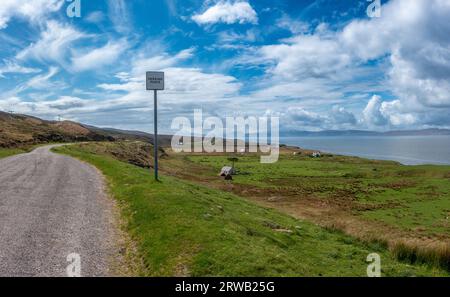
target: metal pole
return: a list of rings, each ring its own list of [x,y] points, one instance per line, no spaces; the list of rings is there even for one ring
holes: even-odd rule
[[[154,90],[154,164],[155,176],[155,180],[158,180],[158,130],[157,123],[158,125],[157,112],[157,90]]]

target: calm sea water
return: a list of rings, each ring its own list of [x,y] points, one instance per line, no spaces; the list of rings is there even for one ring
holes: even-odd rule
[[[369,137],[351,136],[349,137],[285,137],[281,138],[281,143],[298,146],[307,149],[312,149],[335,154],[364,157],[369,159],[390,160],[394,160],[406,165],[433,164],[441,165],[446,164],[450,164],[450,136],[412,136],[390,137]]]

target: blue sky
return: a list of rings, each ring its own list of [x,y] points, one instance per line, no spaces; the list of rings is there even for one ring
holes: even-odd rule
[[[182,0],[81,0],[81,18],[69,18],[66,12],[69,2],[58,0],[3,0],[0,11],[0,110],[29,114],[49,119],[62,118],[99,126],[152,131],[152,95],[145,90],[145,70],[161,70],[166,72],[166,90],[160,94],[161,131],[169,133],[171,121],[178,116],[192,116],[194,108],[202,108],[205,116],[278,116],[283,130],[361,129],[380,130],[450,127],[450,2],[443,0],[398,0],[382,1],[380,18],[370,18],[365,11],[372,1],[360,0],[337,1],[333,0]]]

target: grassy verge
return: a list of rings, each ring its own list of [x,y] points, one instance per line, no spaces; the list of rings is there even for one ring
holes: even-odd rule
[[[190,275],[195,276],[365,276],[367,267],[366,258],[368,254],[375,252],[381,255],[383,276],[426,276],[449,275],[443,270],[423,265],[410,265],[398,262],[382,245],[363,243],[341,233],[324,229],[310,223],[298,220],[272,209],[261,207],[230,193],[205,187],[164,175],[161,182],[154,182],[148,169],[144,169],[119,161],[111,156],[91,149],[94,144],[59,147],[54,151],[75,157],[90,163],[102,171],[108,180],[110,192],[122,207],[122,214],[127,221],[128,231],[136,241],[139,251],[145,265],[141,275],[154,276]]]
[[[30,152],[31,151],[36,147],[32,146],[34,147],[29,146],[31,147],[21,148],[0,148],[0,159],[19,154],[26,153]]]

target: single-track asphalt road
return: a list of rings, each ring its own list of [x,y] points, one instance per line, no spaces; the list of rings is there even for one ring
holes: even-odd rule
[[[77,265],[76,257],[67,259],[73,253],[80,255],[81,276],[109,276],[111,272],[110,263],[117,249],[114,245],[114,233],[113,204],[103,192],[103,180],[97,170],[89,165],[72,158],[52,153],[50,149],[54,146],[39,147],[31,153],[19,155],[0,160],[0,276],[17,276],[21,277],[36,276],[67,276],[67,268],[70,264]]]

